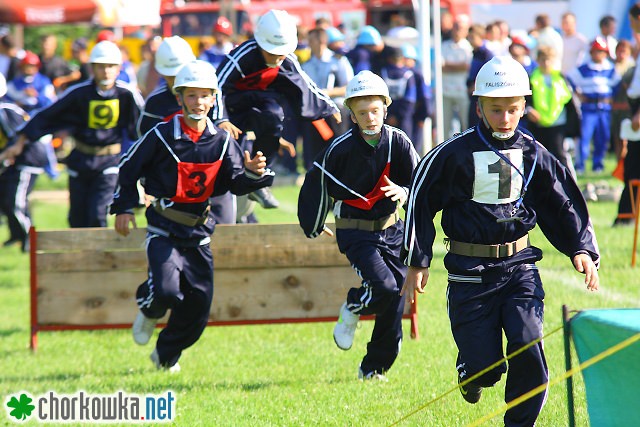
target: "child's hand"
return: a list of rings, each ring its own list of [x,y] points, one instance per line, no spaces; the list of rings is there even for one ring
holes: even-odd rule
[[[590,255],[586,254],[577,254],[573,259],[573,263],[576,270],[581,273],[585,273],[585,284],[587,285],[587,289],[591,291],[595,291],[599,289],[599,278],[597,268]]]
[[[386,197],[390,197],[392,201],[399,201],[402,206],[408,197],[407,193],[403,187],[401,187],[394,183],[385,175],[384,178],[387,185],[380,188],[384,192]]]
[[[245,169],[249,170],[258,176],[262,176],[266,169],[266,158],[262,152],[258,151],[254,157],[255,158],[250,158],[250,154],[248,151],[244,151],[244,163]]]

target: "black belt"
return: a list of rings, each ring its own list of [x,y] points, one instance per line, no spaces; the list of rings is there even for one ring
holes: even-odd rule
[[[515,241],[502,244],[488,245],[467,243],[455,241],[447,238],[444,239],[447,250],[451,253],[465,256],[485,258],[501,258],[511,256],[530,246],[528,235],[526,235]]]

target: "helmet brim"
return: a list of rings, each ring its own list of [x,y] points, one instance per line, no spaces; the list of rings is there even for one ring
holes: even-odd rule
[[[255,39],[260,48],[273,55],[287,55],[294,52],[297,46],[297,39],[294,41],[280,45],[276,45],[271,43],[267,40],[256,33]]]

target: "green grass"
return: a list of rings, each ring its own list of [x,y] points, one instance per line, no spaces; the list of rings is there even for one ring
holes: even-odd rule
[[[128,330],[43,332],[38,335],[39,349],[33,354],[29,349],[29,259],[16,248],[0,248],[0,299],[3,303],[0,319],[0,397],[4,400],[9,395],[22,390],[38,395],[51,390],[70,394],[80,390],[106,394],[122,390],[129,393],[156,394],[172,389],[177,395],[177,418],[174,425],[183,426],[386,426],[416,411],[399,426],[465,426],[503,405],[504,379],[493,388],[484,391],[481,402],[474,406],[466,404],[455,389],[455,349],[446,312],[446,273],[440,261],[445,249],[437,238],[436,256],[426,294],[418,298],[420,339],[408,339],[409,323],[404,324],[406,337],[400,356],[388,375],[389,383],[362,383],[356,380],[357,367],[364,353],[373,322],[361,322],[352,350],[344,352],[337,349],[331,336],[333,324],[327,323],[210,327],[193,347],[186,350],[181,358],[182,372],[176,376],[156,371],[147,358],[153,346],[140,347],[134,344]],[[533,243],[544,250],[545,258],[539,263],[547,295],[545,325],[545,347],[552,380],[565,372],[562,332],[555,332],[562,324],[561,308],[564,303],[573,309],[640,307],[638,270],[630,268],[631,228],[610,228],[617,211],[613,201],[589,204],[603,257],[601,272],[601,292],[589,293],[568,259],[553,249],[537,229],[532,236]],[[538,424],[542,426],[567,426],[566,394],[564,381],[552,387]],[[296,222],[297,187],[275,187],[274,192],[282,204],[282,209],[267,211],[257,209],[257,215],[262,222]],[[37,201],[33,206],[35,224],[41,229],[66,227],[66,204]],[[578,427],[588,425],[584,385],[579,374],[575,379],[576,417]],[[502,425],[500,415],[483,425]],[[0,425],[10,422],[2,410]],[[7,239],[5,225],[0,232],[0,239]]]

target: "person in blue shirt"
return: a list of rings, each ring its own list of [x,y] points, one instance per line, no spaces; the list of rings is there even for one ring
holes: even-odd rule
[[[580,98],[582,111],[581,134],[577,148],[577,157],[575,163],[575,169],[578,174],[583,173],[586,167],[586,162],[590,155],[592,139],[594,148],[593,152],[592,167],[593,172],[602,172],[604,168],[604,159],[610,139],[610,124],[613,95],[621,80],[621,76],[617,73],[613,64],[609,59],[609,49],[603,38],[597,38],[591,43],[590,54],[590,60],[569,72],[567,78]]]

